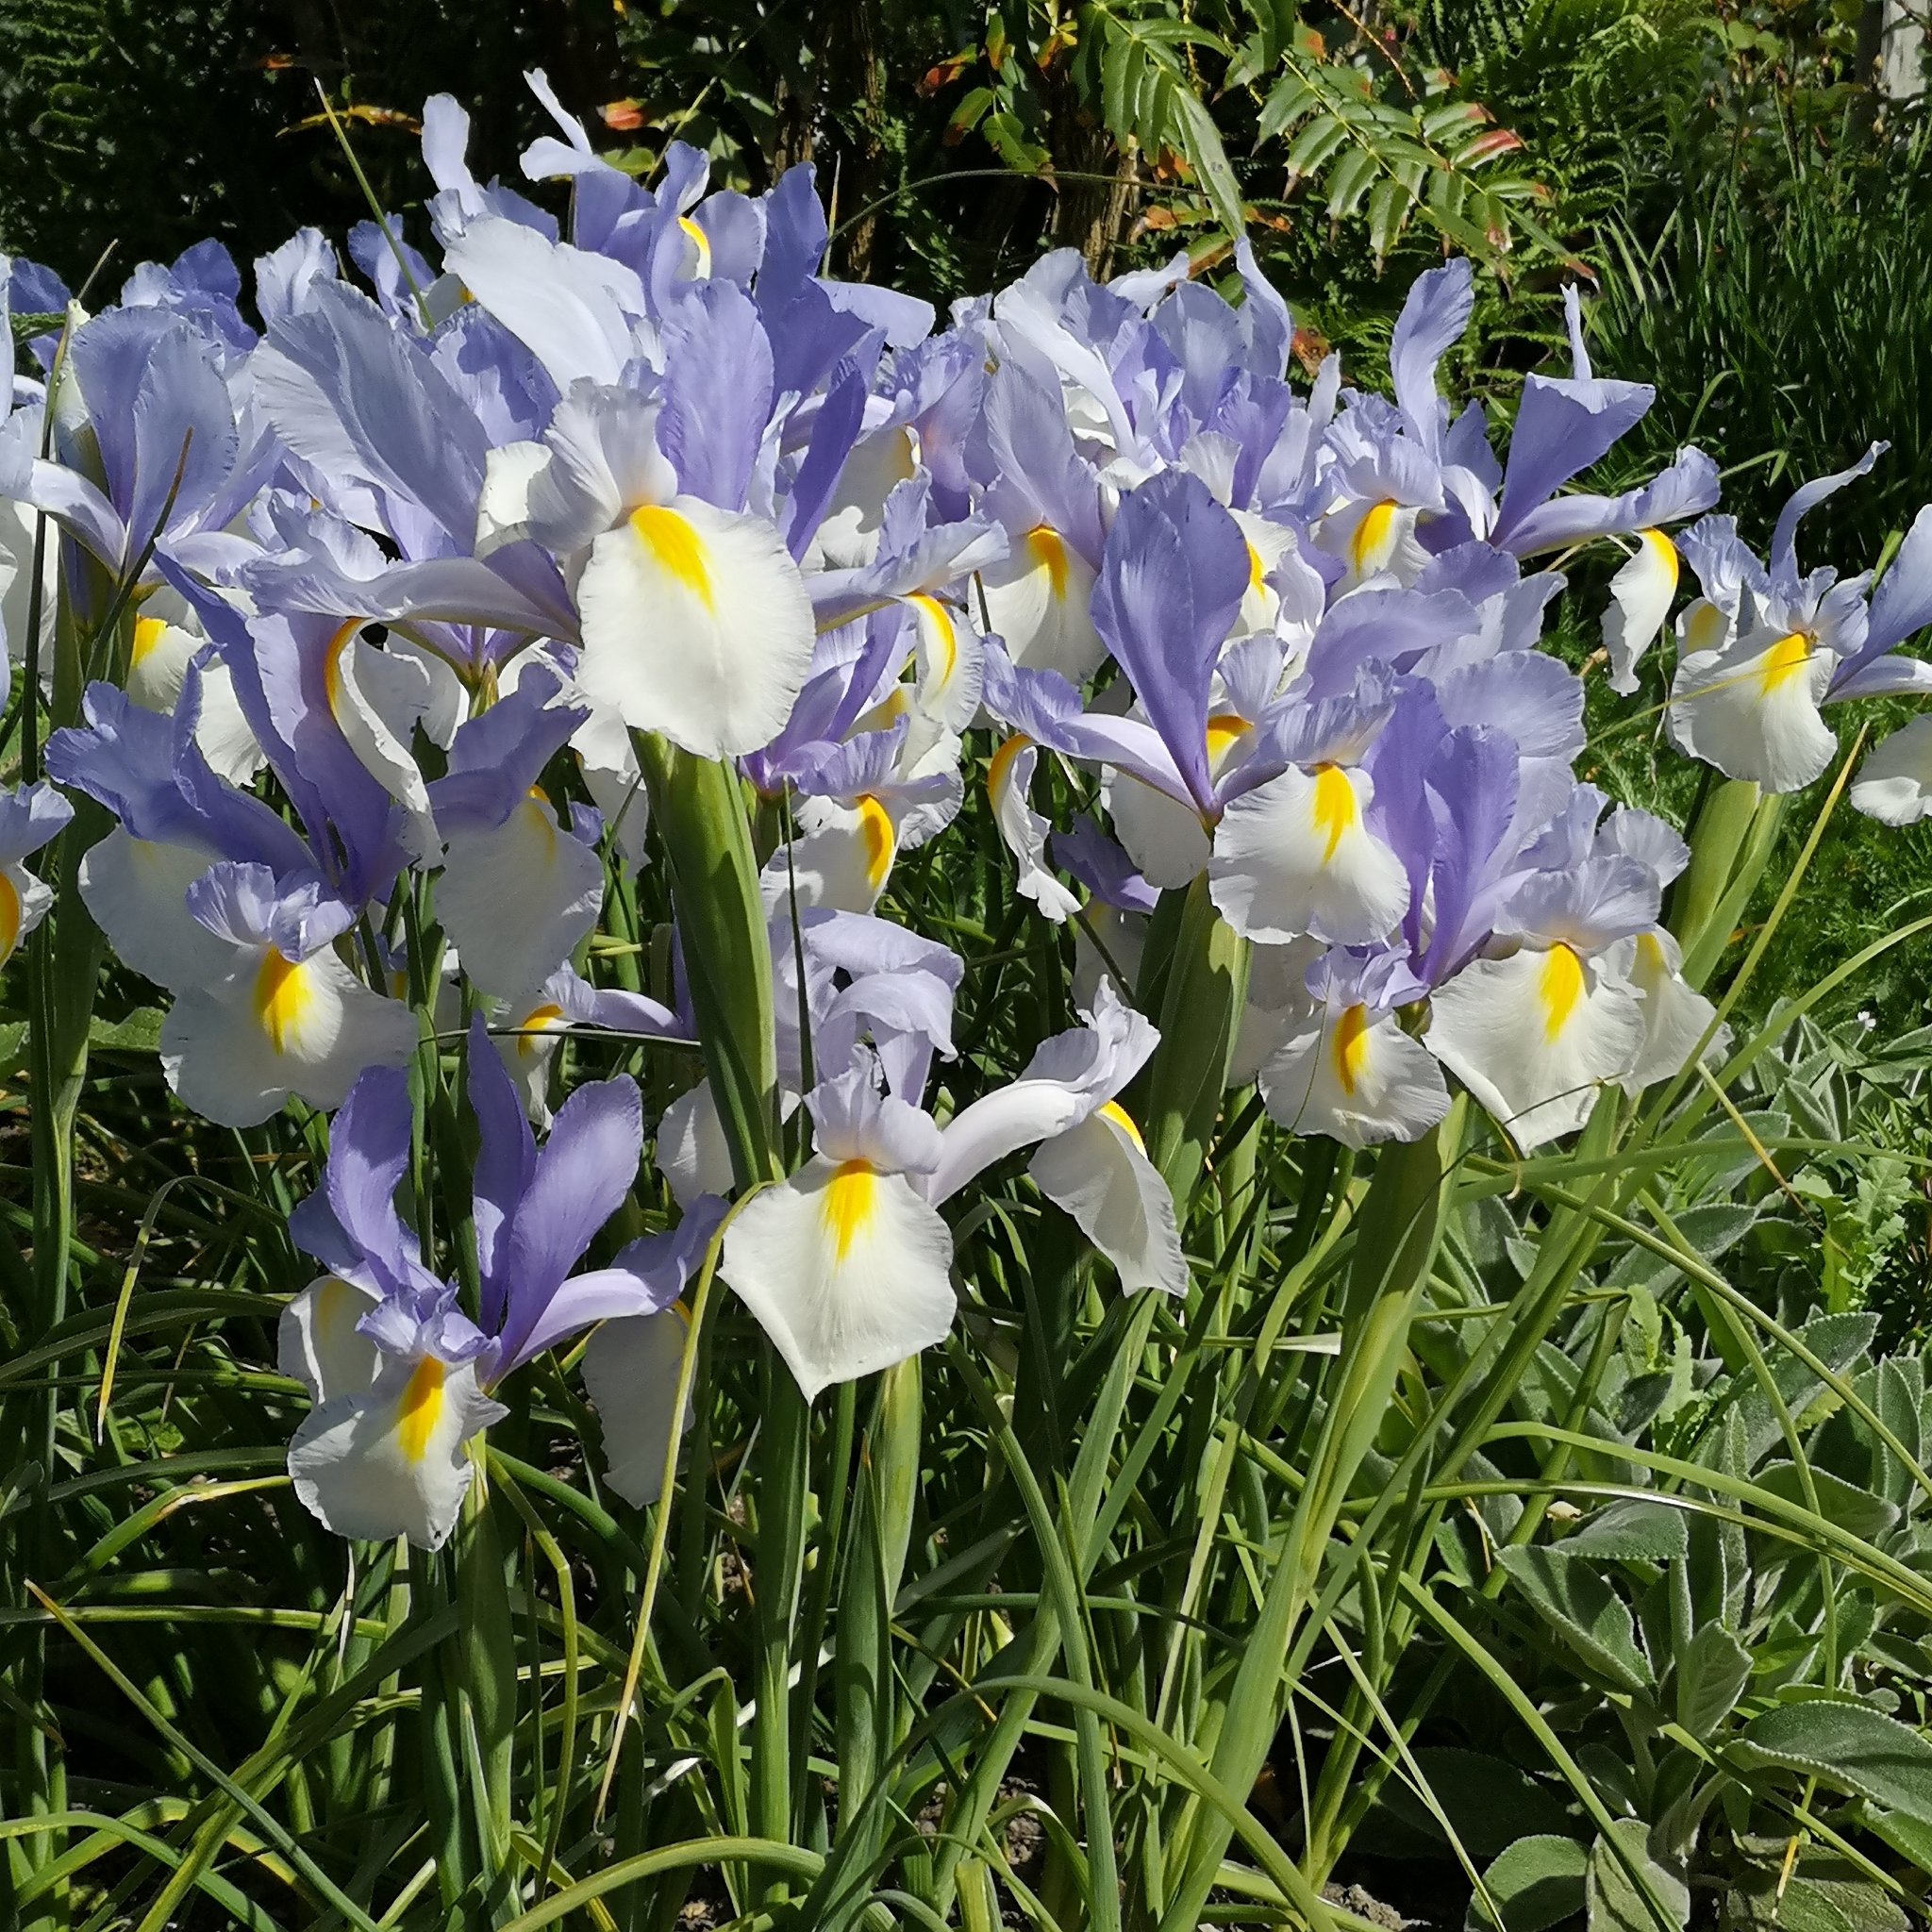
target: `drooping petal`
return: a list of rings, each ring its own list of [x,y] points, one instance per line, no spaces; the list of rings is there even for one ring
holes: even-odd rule
[[[647,1507],[660,1496],[677,1384],[691,1322],[681,1302],[659,1312],[608,1322],[593,1334],[582,1361],[583,1380],[601,1419],[608,1487],[634,1507]],[[688,1397],[678,1426],[680,1436],[689,1429],[695,1415]]]
[[[1639,533],[1639,548],[1612,577],[1609,587],[1611,602],[1603,618],[1603,641],[1609,658],[1611,689],[1628,696],[1638,689],[1636,666],[1663,625],[1674,595],[1679,574],[1679,558],[1674,542],[1660,530],[1652,527]]]
[[[1525,1150],[1581,1127],[1594,1105],[1600,1086],[1628,1076],[1643,1051],[1645,1033],[1641,999],[1632,989],[1560,943],[1544,951],[1524,949],[1504,959],[1477,959],[1434,993],[1427,1049],[1455,1073],[1520,1146]]]
[[[735,1184],[729,1146],[708,1081],[701,1081],[664,1109],[656,1137],[654,1161],[667,1180],[679,1206],[689,1212],[707,1197],[728,1197]]]
[[[596,538],[577,590],[584,635],[578,679],[591,698],[614,705],[631,728],[659,731],[689,752],[707,758],[729,758],[755,751],[778,735],[810,670],[816,628],[804,582],[774,527],[757,516],[724,511],[694,498],[677,497],[670,505],[641,507],[619,527]]]
[[[1021,895],[1033,901],[1045,918],[1058,924],[1079,909],[1079,896],[1059,882],[1046,864],[1047,821],[1031,809],[1028,795],[1038,758],[1037,748],[1025,737],[1015,736],[1000,746],[990,764],[987,785],[996,825],[1018,864],[1016,889]]]
[[[188,890],[212,864],[212,853],[138,839],[118,824],[81,859],[81,900],[120,958],[138,973],[176,992],[208,983],[225,971],[235,954],[188,911]]]
[[[1733,778],[1751,780],[1776,793],[1795,791],[1810,783],[1827,767],[1837,748],[1836,739],[1818,710],[1828,688],[1836,659],[1800,632],[1793,632],[1758,645],[1746,639],[1729,652],[1696,653],[1684,658],[1674,681],[1669,717],[1673,735],[1683,748]]]
[[[1260,1071],[1260,1087],[1271,1116],[1294,1133],[1324,1135],[1357,1149],[1389,1141],[1414,1141],[1445,1116],[1450,1101],[1439,1064],[1424,1048],[1403,1030],[1392,1013],[1376,1014],[1362,1004],[1344,1006],[1330,1002],[1318,1008],[1311,1021],[1291,1033]]]
[[[0,865],[0,966],[5,966],[24,938],[41,923],[52,906],[55,894],[50,887],[18,864]]]
[[[820,1156],[784,1184],[758,1194],[743,1208],[726,1233],[719,1270],[763,1327],[810,1401],[825,1387],[884,1369],[944,1340],[957,1308],[950,1275],[952,1239],[945,1223],[901,1174],[882,1174],[861,1160],[835,1162]]]
[[[990,627],[1002,639],[1012,663],[1023,668],[1055,671],[1077,684],[1093,674],[1106,657],[1106,648],[1092,624],[1090,606],[1096,574],[1066,539],[1049,525],[1040,525],[1016,539],[1006,558],[983,567],[978,577],[985,593]]]
[[[296,964],[268,946],[254,962],[216,989],[192,988],[183,992],[162,1024],[161,1056],[169,1085],[186,1106],[223,1125],[254,1125],[278,1111],[291,1093],[325,1110],[340,1106],[357,1076],[368,1066],[402,1066],[417,1044],[417,1020],[408,1007],[367,990],[327,948]]]
[[[1208,866],[1212,849],[1209,835],[1193,807],[1183,803],[1131,774],[1111,770],[1103,782],[1103,795],[1116,837],[1148,884],[1162,891],[1185,886]]]
[[[1068,1213],[1118,1271],[1123,1290],[1131,1292],[1151,1287],[1177,1296],[1187,1293],[1188,1276],[1171,1189],[1148,1158],[1143,1141],[1129,1115],[1115,1102],[1108,1101],[1074,1127],[1041,1144],[1027,1169],[1040,1190]]]
[[[1851,802],[1858,810],[1887,825],[1901,826],[1917,823],[1932,813],[1932,713],[1916,718],[1875,746],[1866,758],[1850,789]]]
[[[289,1466],[298,1499],[335,1534],[358,1540],[387,1541],[404,1535],[418,1549],[439,1550],[453,1529],[474,1473],[467,1444],[508,1410],[481,1392],[474,1362],[450,1366],[433,1355],[417,1359],[389,1358],[368,1390],[325,1401],[300,1424],[290,1446]]]
[[[533,792],[500,827],[478,831],[452,830],[435,898],[436,913],[462,958],[465,974],[479,989],[507,995],[540,985],[558,968],[594,924],[602,900],[605,872],[596,852],[560,826],[547,800]]]
[[[341,1395],[365,1392],[375,1377],[381,1357],[374,1343],[356,1325],[376,1302],[369,1291],[335,1275],[323,1275],[295,1296],[284,1310],[277,1324],[277,1365],[281,1374],[302,1382],[313,1403],[325,1402]]]
[[[1659,926],[1630,937],[1606,951],[1601,962],[1606,976],[1625,978],[1641,994],[1644,1039],[1640,1058],[1620,1084],[1632,1095],[1682,1071],[1716,1017],[1713,1004],[1681,978],[1681,952],[1674,936]],[[1707,1059],[1723,1052],[1729,1038],[1729,1027],[1719,1027],[1705,1050]]]
[[[1307,933],[1337,945],[1366,944],[1389,936],[1409,907],[1409,883],[1400,858],[1365,824],[1364,813],[1374,793],[1367,774],[1331,763],[1307,773],[1296,766],[1230,803],[1215,834],[1209,872],[1214,903],[1237,932],[1258,941],[1279,944]]]

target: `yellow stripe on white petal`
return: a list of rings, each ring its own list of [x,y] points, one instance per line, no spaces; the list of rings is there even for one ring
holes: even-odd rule
[[[691,1322],[681,1303],[658,1313],[607,1321],[592,1334],[582,1361],[584,1382],[601,1420],[607,1486],[636,1507],[655,1504],[661,1491],[677,1385]],[[680,1436],[690,1428],[694,1413],[688,1396],[679,1429]]]
[[[972,723],[979,706],[983,669],[982,641],[962,611],[928,594],[917,593],[905,599],[914,617],[916,671],[913,699],[920,712],[948,732],[963,733]]]
[[[1654,1083],[1675,1075],[1686,1066],[1716,1016],[1713,1004],[1681,978],[1681,954],[1674,937],[1660,926],[1617,941],[1601,956],[1600,969],[1606,976],[1624,979],[1641,996],[1644,1038],[1639,1060],[1620,1083],[1633,1096]],[[1729,1027],[1719,1027],[1705,1049],[1706,1058],[1723,1053],[1729,1038]]]
[[[1057,671],[1077,684],[1092,675],[1104,659],[1107,650],[1091,620],[1091,598],[1095,574],[1057,530],[1041,525],[1015,541],[1007,557],[980,571],[991,628],[1003,639],[1012,662],[1026,669]]]
[[[1249,579],[1232,635],[1236,638],[1274,632],[1281,599],[1266,580],[1296,547],[1296,538],[1286,527],[1248,511],[1231,511],[1246,542],[1249,564]]]
[[[867,793],[850,807],[827,800],[811,800],[804,816],[808,828],[786,846],[781,844],[762,869],[760,887],[768,914],[777,915],[795,902],[801,909],[827,908],[857,913],[871,912],[890,878],[898,847],[899,830],[891,811],[876,798]]]
[[[1750,780],[1775,793],[1799,790],[1824,773],[1837,748],[1836,737],[1819,714],[1837,659],[1804,634],[1792,632],[1754,649],[1748,641],[1725,653],[1697,653],[1684,658],[1674,682],[1669,717],[1673,735],[1685,749],[1732,778]]]
[[[957,1304],[950,1279],[952,1239],[945,1223],[901,1174],[878,1173],[858,1162],[836,1163],[819,1157],[791,1179],[750,1199],[726,1233],[719,1270],[763,1327],[809,1400],[826,1387],[877,1372],[945,1339]]]
[[[384,1358],[375,1381],[365,1390],[323,1401],[298,1429],[291,1444],[288,1462],[297,1495],[306,1507],[339,1536],[375,1541],[404,1535],[419,1549],[439,1549],[453,1529],[474,1471],[466,1446],[484,1427],[507,1412],[479,1390],[474,1364],[451,1366],[427,1356],[418,1361]]]
[[[1369,829],[1363,816],[1374,791],[1365,772],[1326,764],[1307,772],[1296,766],[1229,804],[1214,835],[1210,877],[1214,903],[1237,932],[1256,941],[1279,944],[1307,933],[1334,944],[1356,945],[1380,941],[1392,931],[1408,908],[1408,878],[1396,854]]]
[[[996,825],[1018,867],[1017,891],[1034,902],[1044,917],[1058,924],[1079,908],[1080,899],[1053,874],[1046,861],[1047,820],[1031,810],[1028,795],[1039,754],[1031,740],[1018,734],[1000,744],[989,766],[988,790]]]
[[[1039,1145],[1027,1169],[1041,1191],[1070,1215],[1097,1248],[1114,1265],[1125,1291],[1154,1289],[1184,1296],[1189,1280],[1171,1190],[1149,1160],[1140,1132],[1124,1108],[1109,1101],[1074,1127]]]
[[[583,635],[577,680],[591,699],[613,706],[631,728],[660,732],[688,752],[709,758],[740,756],[768,743],[781,729],[809,670],[816,626],[805,583],[775,528],[761,517],[722,510],[696,498],[677,497],[670,505],[642,507],[618,527],[596,537],[577,588]]]
[[[1420,510],[1390,499],[1347,504],[1323,520],[1315,538],[1320,548],[1341,558],[1347,568],[1343,585],[1350,587],[1386,576],[1407,585],[1428,560],[1415,534]]]
[[[325,1274],[296,1295],[282,1312],[277,1332],[277,1364],[281,1374],[302,1382],[313,1403],[367,1391],[375,1375],[381,1359],[378,1350],[357,1327],[361,1318],[376,1306],[375,1298],[364,1290],[338,1276]]]
[[[188,666],[204,641],[188,630],[153,615],[137,618],[133,627],[125,689],[130,699],[144,709],[170,714],[179,697]]]
[[[0,865],[0,965],[4,965],[16,950],[21,941],[40,924],[54,901],[53,890],[19,864]]]
[[[1642,1001],[1631,986],[1560,944],[1544,951],[1524,949],[1504,959],[1477,959],[1434,993],[1426,1046],[1491,1113],[1520,1147],[1526,1149],[1577,1129],[1589,1116],[1603,1083],[1624,1080],[1638,1064],[1646,1043]]]
[[[1357,1149],[1390,1141],[1413,1141],[1445,1116],[1448,1106],[1447,1089],[1436,1060],[1388,1014],[1377,1016],[1359,1005],[1324,1008],[1292,1032],[1260,1072],[1261,1091],[1271,1116],[1295,1133],[1323,1135]]]
[[[562,830],[548,802],[540,793],[522,800],[503,825],[484,832],[452,831],[435,897],[436,914],[462,959],[467,977],[483,990],[508,997],[541,984],[559,966],[595,922],[603,894],[604,870],[596,851]]]
[[[340,1106],[358,1074],[372,1065],[404,1065],[417,1043],[417,1021],[408,1006],[369,991],[327,947],[296,965],[266,946],[215,985],[184,989],[161,1027],[161,1058],[169,1084],[188,1107],[223,1125],[253,1125],[277,1112],[291,1093],[325,1110]]]
[[[685,273],[692,279],[707,279],[712,275],[712,250],[708,237],[703,227],[691,217],[679,215],[676,222],[686,242],[683,265]]]
[[[1603,640],[1609,659],[1611,689],[1626,696],[1638,689],[1636,666],[1665,624],[1678,583],[1680,569],[1678,552],[1670,538],[1659,529],[1640,531],[1638,548],[1613,576],[1609,584],[1610,603],[1603,617]]]
[[[341,624],[327,645],[323,665],[324,689],[330,713],[358,760],[408,814],[415,855],[433,862],[441,853],[425,778],[409,746],[414,727],[443,708],[443,698],[425,662],[414,655],[385,650],[363,639],[361,620]]]

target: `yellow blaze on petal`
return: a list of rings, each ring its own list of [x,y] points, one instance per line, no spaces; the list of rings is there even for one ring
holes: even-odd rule
[[[1767,698],[1802,673],[1812,654],[1811,641],[1804,633],[1792,632],[1777,640],[1765,653],[1758,675],[1762,695]]]
[[[1254,544],[1250,542],[1246,545],[1249,563],[1249,589],[1257,590],[1262,589],[1265,572],[1263,558]]]
[[[1067,548],[1061,535],[1043,524],[1028,532],[1024,541],[1036,564],[1046,571],[1051,594],[1058,601],[1065,598],[1069,571]]]
[[[291,962],[276,947],[267,947],[257,974],[254,991],[254,1010],[275,1053],[284,1053],[299,1042],[299,1035],[314,1003],[314,991],[309,983],[307,963]]]
[[[532,785],[527,792],[525,809],[531,814],[535,824],[541,829],[545,841],[546,852],[551,857],[555,856],[558,825],[555,811],[547,795],[541,786]]]
[[[22,900],[19,891],[4,872],[0,872],[0,963],[10,957],[18,942],[23,915]]]
[[[153,617],[141,617],[136,620],[133,630],[130,657],[130,669],[139,668],[160,643],[167,628],[165,621]]]
[[[1316,835],[1325,839],[1323,864],[1333,863],[1343,837],[1357,824],[1359,814],[1355,791],[1343,769],[1333,764],[1323,764],[1313,770],[1314,788],[1311,802],[1311,815]]]
[[[1560,1036],[1585,994],[1585,980],[1581,962],[1575,952],[1566,944],[1557,943],[1545,953],[1537,989],[1544,1010],[1546,1039],[1553,1042]]]
[[[1358,574],[1381,567],[1393,548],[1399,505],[1392,500],[1386,500],[1371,507],[1363,516],[1355,532],[1351,547],[1352,560]]]
[[[856,803],[859,820],[858,829],[863,843],[868,884],[874,891],[881,891],[891,867],[896,849],[896,829],[887,808],[873,794],[862,794]]]
[[[697,260],[694,274],[699,278],[708,277],[711,273],[712,253],[708,238],[702,226],[690,217],[679,215],[678,221],[679,227],[695,247]]]
[[[674,509],[658,506],[643,506],[632,512],[628,523],[653,562],[710,613],[715,613],[715,599],[704,541],[689,519]]]
[[[1015,734],[998,747],[990,763],[987,781],[989,796],[996,805],[1008,779],[1012,764],[1022,751],[1033,741],[1023,734]]]
[[[958,642],[953,619],[942,604],[929,594],[916,593],[907,599],[925,616],[934,643],[935,655],[935,682],[941,688],[951,683],[958,661]]]
[[[1110,1100],[1102,1104],[1097,1111],[1124,1133],[1136,1149],[1144,1157],[1146,1152],[1144,1141],[1132,1117],[1117,1103]]]
[[[1643,931],[1637,936],[1638,963],[1640,971],[1645,977],[1660,978],[1667,975],[1669,970],[1667,958],[1660,941],[1654,931]]]
[[[1253,727],[1250,722],[1238,714],[1230,712],[1210,716],[1206,726],[1206,749],[1210,771],[1218,770],[1220,762],[1233,745],[1250,733]]]
[[[1369,1054],[1369,1015],[1365,1004],[1356,1004],[1344,1009],[1337,1023],[1332,1043],[1332,1049],[1337,1075],[1344,1094],[1354,1095]]]
[[[517,1049],[520,1058],[531,1058],[541,1049],[545,1036],[553,1024],[563,1018],[562,1009],[555,1004],[543,1004],[534,1008],[519,1024]]]
[[[432,1357],[425,1357],[418,1363],[403,1393],[398,1411],[397,1438],[404,1458],[411,1464],[420,1463],[426,1455],[442,1410],[447,1372],[445,1364]]]
[[[341,625],[333,635],[325,650],[324,660],[324,680],[325,700],[332,714],[339,712],[341,682],[341,661],[343,654],[361,626],[361,619],[351,619]]]
[[[843,1260],[858,1239],[870,1224],[875,1214],[879,1174],[865,1160],[854,1159],[839,1164],[824,1189],[822,1210],[824,1225],[833,1240],[836,1258]]]
[[[1680,565],[1678,553],[1673,541],[1662,530],[1649,527],[1638,533],[1640,540],[1651,553],[1653,558],[1664,571],[1674,591],[1678,580]]]
[[[1684,648],[1690,653],[1717,648],[1723,641],[1725,621],[1723,611],[1708,601],[1701,600],[1687,612],[1684,636]]]

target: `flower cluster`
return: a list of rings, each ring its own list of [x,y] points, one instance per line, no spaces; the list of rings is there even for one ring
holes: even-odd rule
[[[83,629],[125,611],[76,722],[48,742],[47,772],[115,821],[78,864],[77,891],[122,960],[169,993],[162,1059],[182,1104],[225,1125],[259,1124],[293,1099],[334,1113],[325,1176],[291,1228],[325,1272],[287,1311],[282,1359],[316,1402],[290,1454],[302,1499],[341,1534],[441,1542],[505,1375],[595,1324],[585,1364],[620,1493],[655,1496],[674,1424],[685,1284],[708,1253],[809,1396],[940,1341],[956,1312],[945,1202],[1013,1153],[1132,1289],[1188,1289],[1175,1198],[1119,1098],[1158,1047],[1134,971],[1160,894],[1203,895],[1249,959],[1226,1083],[1258,1087],[1282,1126],[1359,1146],[1421,1137],[1447,1112],[1451,1075],[1525,1149],[1578,1128],[1606,1087],[1637,1093],[1712,1044],[1714,1011],[1683,978],[1660,898],[1689,856],[1676,831],[1579,781],[1584,680],[1541,642],[1562,576],[1534,560],[1623,539],[1603,639],[1618,691],[1670,620],[1682,557],[1704,592],[1681,613],[1668,726],[1687,752],[1773,791],[1807,784],[1834,750],[1822,705],[1927,682],[1894,648],[1932,615],[1932,510],[1876,589],[1796,566],[1798,519],[1853,472],[1797,491],[1761,565],[1712,508],[1717,472],[1696,449],[1621,496],[1567,488],[1641,418],[1653,391],[1592,374],[1571,294],[1572,375],[1528,376],[1503,461],[1480,404],[1451,409],[1436,374],[1472,313],[1466,263],[1424,275],[1394,329],[1391,398],[1344,390],[1333,357],[1304,395],[1290,386],[1291,317],[1242,243],[1232,303],[1174,264],[1098,286],[1071,253],[955,311],[822,275],[827,226],[807,168],[758,198],[708,189],[703,158],[674,145],[654,189],[608,165],[534,75],[558,128],[522,158],[526,177],[569,183],[569,230],[513,188],[471,174],[462,109],[440,96],[424,112],[437,262],[372,221],[338,254],[309,230],[255,265],[256,330],[219,247],[139,271],[113,308],[44,341],[0,440],[10,640],[59,591]],[[612,881],[649,862],[652,746],[723,765],[784,817],[762,864],[778,1093],[812,1151],[782,1179],[737,1172],[718,1091],[701,1080],[667,1108],[648,1142],[683,1219],[572,1274],[628,1197],[648,1141],[638,1089],[624,1076],[556,1093],[554,1049],[574,1029],[690,1043],[702,1003],[593,983],[583,970]],[[943,1124],[925,1105],[934,1060],[950,1058],[959,956],[876,913],[900,855],[945,832],[990,724],[989,802],[1021,897],[1077,935],[1083,1022]],[[471,1257],[446,1280],[396,1206],[412,1159],[409,1072],[441,1030],[463,1041],[475,1139]],[[47,893],[19,864],[64,824],[66,803],[42,786],[0,809],[0,957],[43,913]],[[1932,811],[1932,736],[1915,724],[1877,753],[1854,797],[1894,824]],[[67,539],[58,584],[25,567],[37,514]],[[1061,763],[1062,824],[1033,808],[1043,759]],[[42,272],[18,264],[16,306],[59,308]]]

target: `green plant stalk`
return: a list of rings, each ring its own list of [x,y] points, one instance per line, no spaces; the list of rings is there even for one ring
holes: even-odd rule
[[[883,1372],[879,1379],[874,1423],[862,1445],[835,1663],[839,1794],[838,1835],[842,1838],[858,1826],[862,1807],[894,1744],[891,1615],[903,1579],[919,1488],[923,1418],[922,1357],[915,1356]],[[876,1834],[884,1820],[874,1815],[870,1826]]]
[[[1166,894],[1155,919],[1162,921],[1171,899],[1181,899],[1171,951],[1143,973],[1142,995],[1158,989],[1158,1007],[1161,1041],[1141,1079],[1141,1128],[1150,1159],[1170,1185],[1184,1226],[1211,1141],[1240,1018],[1245,1002],[1250,953],[1247,942],[1238,938],[1214,908],[1205,873],[1179,894]]]
[[[484,1789],[471,1793],[488,1884],[495,1888],[510,1866],[511,1800],[519,1678],[505,1552],[491,1502],[486,1464],[477,1459],[465,1501],[456,1553],[457,1588],[464,1695],[475,1728]]]
[[[1683,950],[1683,973],[1690,985],[1702,988],[1727,942],[1737,915],[1726,906],[1740,872],[1751,872],[1754,884],[1756,868],[1741,865],[1764,800],[1757,785],[1749,781],[1726,780],[1707,790],[1690,829],[1690,863],[1673,890],[1668,923]]]
[[[1447,1183],[1468,1108],[1459,1098],[1447,1119],[1419,1141],[1384,1150],[1370,1186],[1342,1312],[1342,1341],[1316,1450],[1283,1547],[1223,1712],[1210,1763],[1211,1775],[1232,1791],[1247,1792],[1260,1774],[1277,1728],[1284,1663],[1352,1479],[1376,1435],[1407,1350],[1408,1326],[1426,1285],[1442,1228]],[[1195,1932],[1233,1834],[1226,1819],[1194,1808],[1189,1829],[1175,1835],[1169,1857],[1181,1875],[1159,1923],[1160,1932]]]
[[[653,733],[633,734],[668,864],[676,919],[708,1078],[741,1190],[780,1174],[773,974],[768,933],[743,790],[729,766],[686,754]],[[758,1530],[751,1816],[758,1833],[789,1843],[794,1828],[790,1675],[805,1553],[810,1420],[808,1405],[775,1352],[766,1349],[763,1410],[757,1454]],[[784,1897],[788,1881],[781,1872],[771,1880],[773,1900]]]
[[[777,1176],[777,1082],[770,945],[743,794],[736,774],[724,763],[692,757],[654,733],[633,733],[649,792],[654,823],[663,845],[707,1071],[741,1189]]]

